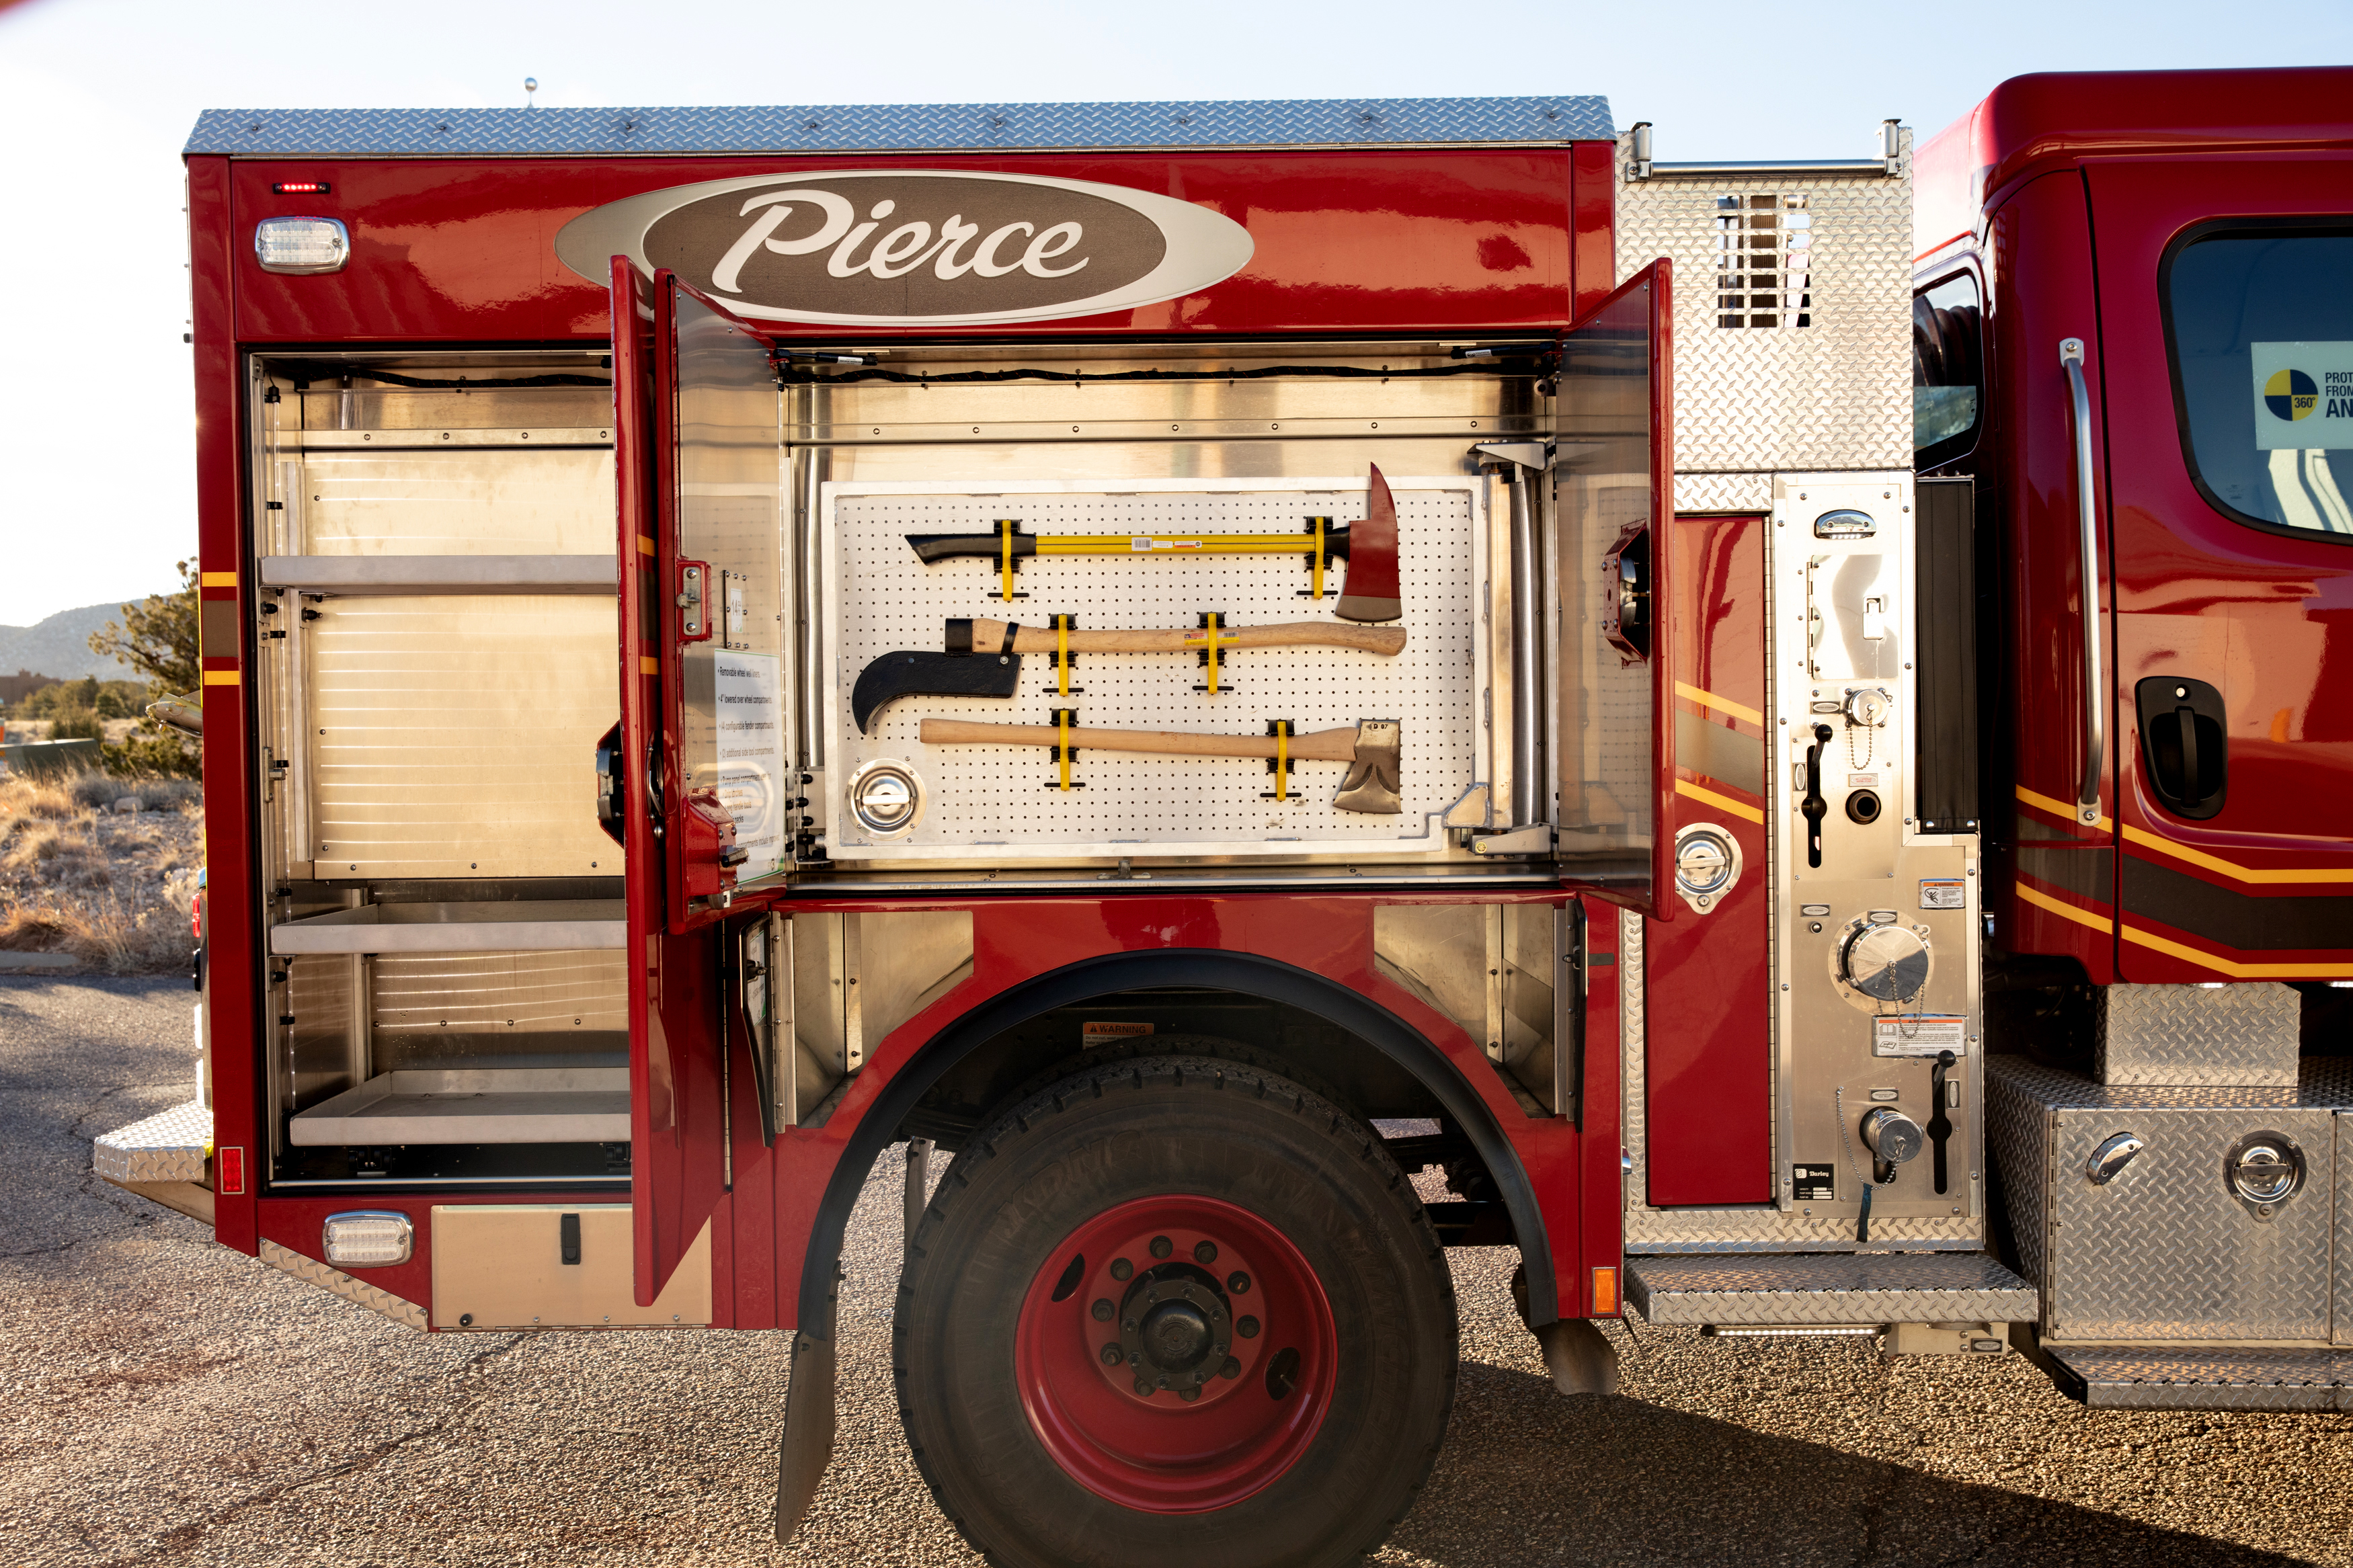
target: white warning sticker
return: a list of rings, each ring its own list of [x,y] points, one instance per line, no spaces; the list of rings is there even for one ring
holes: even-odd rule
[[[1957,879],[1923,879],[1920,883],[1920,908],[1924,910],[1958,910],[1966,907],[1966,898],[1963,881]]]
[[[1873,1020],[1874,1057],[1933,1057],[1948,1050],[1958,1056],[1967,1054],[1966,1017],[1961,1016],[1905,1015],[1877,1017]]]
[[[2250,343],[2257,449],[2263,450],[2353,447],[2353,342],[2292,342]]]

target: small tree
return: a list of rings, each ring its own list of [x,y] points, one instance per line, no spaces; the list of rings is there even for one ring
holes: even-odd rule
[[[148,680],[148,698],[202,691],[202,679],[198,631],[198,576],[195,563],[184,560],[175,563],[183,586],[174,594],[150,595],[138,605],[122,605],[122,621],[110,623],[88,639],[93,652],[122,661]],[[120,774],[161,773],[190,777],[201,776],[201,755],[192,741],[142,716],[137,734],[120,746],[103,746],[100,756],[108,772]]]

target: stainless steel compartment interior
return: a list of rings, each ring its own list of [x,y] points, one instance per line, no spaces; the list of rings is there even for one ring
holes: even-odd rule
[[[2023,1269],[2042,1289],[2041,1327],[2046,1341],[2106,1345],[2188,1341],[2326,1344],[2332,1339],[2332,1234],[2338,1223],[2337,1112],[2353,1107],[2353,1058],[2304,1058],[2296,1087],[2112,1087],[2012,1056],[1989,1061],[1990,1140]]]
[[[801,618],[791,667],[804,684],[793,754],[820,781],[810,807],[831,858],[800,874],[829,879],[974,877],[980,863],[1003,863],[1008,878],[1134,863],[1210,879],[1314,875],[1311,868],[1366,861],[1485,879],[1530,871],[1484,859],[1430,822],[1472,784],[1507,784],[1514,708],[1510,559],[1490,526],[1508,489],[1472,449],[1481,442],[1546,437],[1551,418],[1533,357],[1498,367],[1454,358],[1447,342],[1073,345],[893,350],[878,366],[814,373],[785,393],[792,576]],[[1237,625],[1327,617],[1345,570],[1334,563],[1321,605],[1307,595],[1306,519],[1356,520],[1373,463],[1387,476],[1399,502],[1409,642],[1399,658],[1313,647],[1229,654],[1215,695],[1193,655],[1082,655],[1066,699],[1048,657],[1029,657],[1013,702],[903,700],[880,718],[872,741],[852,734],[841,698],[868,657],[902,648],[939,649],[948,616],[987,616],[1043,626],[1064,613],[1081,628],[1195,628],[1205,611]],[[1294,763],[1295,797],[1274,801],[1263,763],[1082,752],[1075,791],[1060,792],[1051,751],[936,746],[916,759],[913,731],[926,713],[985,721],[1041,721],[1056,708],[1077,710],[1080,725],[1265,735],[1267,720],[1290,718],[1297,730],[1401,718],[1409,799],[1404,816],[1349,819],[1330,805],[1336,773],[1323,763]],[[902,536],[1018,516],[1028,532],[1237,531],[1300,533],[1298,556],[1166,558],[1042,557],[1023,562],[1009,605],[994,564],[967,560],[920,566]],[[928,790],[922,821],[910,832],[885,839],[846,820],[841,795],[861,761],[912,762]],[[1553,660],[1540,648],[1532,660],[1538,684]]]

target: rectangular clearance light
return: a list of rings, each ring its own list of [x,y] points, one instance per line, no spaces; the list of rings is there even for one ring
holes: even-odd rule
[[[322,1249],[326,1262],[339,1268],[388,1267],[407,1262],[413,1254],[414,1225],[406,1214],[391,1211],[355,1211],[329,1215],[322,1225]]]
[[[272,186],[273,193],[280,195],[301,194],[330,194],[332,189],[330,183],[323,181],[288,181],[274,183]]]
[[[329,273],[340,270],[348,259],[350,247],[347,229],[340,220],[311,216],[290,216],[263,219],[257,226],[253,247],[259,264],[266,272],[299,275]]]

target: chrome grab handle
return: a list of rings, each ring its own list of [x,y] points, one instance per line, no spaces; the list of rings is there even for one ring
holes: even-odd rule
[[[2063,338],[2058,352],[2071,385],[2075,459],[2082,597],[2084,762],[2077,795],[2078,816],[2084,823],[2096,823],[2099,817],[2099,788],[2105,747],[2106,693],[2100,647],[2097,512],[2094,491],[2090,405],[2084,373],[2085,346],[2081,338]]]
[[[2086,1161],[2084,1170],[2085,1178],[2094,1185],[2105,1185],[2113,1180],[2145,1147],[2144,1141],[2136,1134],[2126,1132],[2112,1135],[2098,1145]]]

